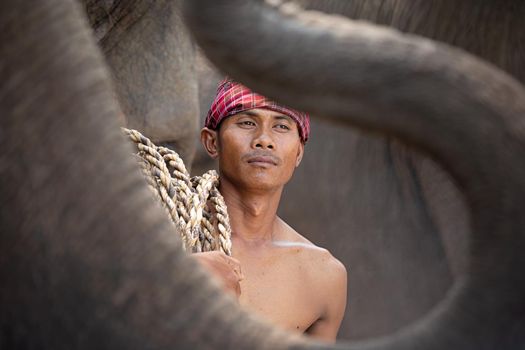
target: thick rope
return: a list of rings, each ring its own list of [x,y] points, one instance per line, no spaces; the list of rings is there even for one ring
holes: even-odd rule
[[[134,142],[137,150],[136,156],[141,166],[143,173],[150,188],[166,210],[180,233],[184,247],[192,252],[202,252],[219,250],[231,256],[231,229],[224,199],[218,190],[219,178],[215,170],[210,170],[201,176],[190,177],[182,160],[177,153],[167,148],[154,145],[150,140],[137,131],[123,128],[124,133]]]

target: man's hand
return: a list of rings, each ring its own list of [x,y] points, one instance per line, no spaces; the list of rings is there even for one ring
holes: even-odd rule
[[[191,254],[206,270],[219,279],[222,284],[224,290],[231,293],[233,293],[238,297],[241,295],[240,282],[244,277],[241,270],[241,266],[238,260],[218,251],[198,253]]]

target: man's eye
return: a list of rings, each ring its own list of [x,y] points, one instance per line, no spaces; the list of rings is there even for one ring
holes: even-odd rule
[[[255,126],[255,123],[252,121],[240,121],[238,124],[242,126]]]
[[[284,124],[279,124],[275,126],[279,129],[286,130],[290,130],[290,127],[288,125]]]

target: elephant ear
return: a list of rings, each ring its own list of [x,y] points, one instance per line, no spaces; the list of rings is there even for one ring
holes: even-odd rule
[[[525,255],[521,252],[525,244],[525,216],[519,213],[525,201],[525,92],[520,83],[491,65],[460,50],[422,38],[356,21],[305,11],[291,4],[280,5],[280,1],[250,1],[242,0],[220,1],[192,0],[185,4],[186,19],[198,43],[217,67],[262,94],[298,109],[372,132],[391,135],[434,158],[455,178],[469,205],[472,234],[470,238],[468,271],[457,279],[447,298],[423,319],[395,335],[378,342],[363,344],[365,349],[433,349],[450,348],[473,349],[514,349],[525,341],[515,326],[523,327],[525,302],[525,279],[521,270],[525,263]],[[521,310],[519,314],[512,315],[512,310]]]

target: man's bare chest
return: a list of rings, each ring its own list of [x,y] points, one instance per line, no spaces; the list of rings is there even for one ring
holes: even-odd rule
[[[315,296],[311,295],[312,288],[308,288],[311,281],[308,273],[298,260],[285,255],[267,259],[247,258],[240,257],[241,264],[245,278],[241,283],[241,292],[240,301],[241,305],[273,323],[286,329],[303,332],[317,321],[322,311],[317,303]]]

